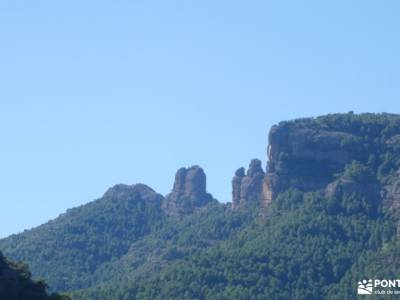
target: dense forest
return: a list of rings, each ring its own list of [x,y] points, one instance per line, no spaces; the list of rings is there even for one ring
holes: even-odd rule
[[[28,263],[35,278],[42,278],[47,282],[51,291],[66,293],[73,299],[148,300],[203,299],[212,300],[235,299],[242,300],[285,299],[357,299],[357,281],[372,278],[399,278],[400,263],[398,233],[400,198],[400,116],[391,114],[350,114],[338,114],[282,122],[272,128],[270,133],[267,169],[259,171],[259,162],[253,160],[247,172],[239,169],[233,180],[234,203],[220,203],[207,193],[204,172],[198,166],[178,170],[172,192],[164,197],[145,185],[117,185],[109,189],[100,199],[70,210],[51,221],[31,230],[0,240],[0,250],[9,258]]]
[[[0,299],[9,300],[69,300],[69,297],[53,293],[50,295],[46,292],[47,286],[44,281],[36,281],[32,280],[30,272],[26,264],[12,262],[6,259],[0,251]]]

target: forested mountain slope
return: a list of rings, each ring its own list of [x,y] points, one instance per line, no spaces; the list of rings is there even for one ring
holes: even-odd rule
[[[70,210],[56,219],[38,227],[10,237],[0,242],[0,247],[6,254],[15,259],[28,262],[34,275],[46,279],[51,288],[59,291],[63,291],[73,288],[87,287],[92,280],[90,276],[100,266],[104,263],[120,257],[125,254],[131,244],[147,233],[160,222],[161,214],[161,201],[162,197],[149,188],[143,185],[128,186],[117,185],[105,193],[101,199]]]
[[[400,194],[400,116],[391,114],[357,114],[347,113],[282,122],[270,129],[267,168],[263,170],[261,161],[253,159],[247,171],[243,168],[237,169],[232,181],[232,203],[221,204],[206,191],[205,173],[197,166],[178,170],[172,192],[164,197],[143,185],[118,185],[108,191],[101,199],[71,210],[52,221],[37,228],[0,240],[0,248],[6,255],[29,263],[35,276],[43,277],[55,291],[69,291],[75,299],[280,299],[355,299],[357,281],[368,278],[399,278],[400,257],[398,249]]]

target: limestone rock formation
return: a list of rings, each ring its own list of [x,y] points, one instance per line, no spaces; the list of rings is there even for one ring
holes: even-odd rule
[[[265,173],[262,168],[262,164],[260,160],[256,159],[253,159],[250,164],[245,176],[245,169],[241,168],[236,171],[235,175],[232,180],[232,204],[234,208],[244,205],[249,202],[256,202],[260,203],[262,198],[262,189]]]
[[[280,192],[289,188],[293,188],[305,191],[310,191],[325,188],[327,184],[333,181],[333,174],[342,171],[345,165],[353,160],[363,155],[356,141],[357,137],[347,132],[338,131],[329,129],[311,128],[297,126],[293,126],[289,121],[285,123],[273,126],[270,131],[269,135],[268,158],[267,173],[264,180],[263,189],[263,202],[264,206],[268,205]]]
[[[193,212],[196,209],[214,200],[211,194],[207,193],[206,188],[206,176],[202,168],[198,166],[193,166],[188,168],[182,168],[178,170],[175,176],[175,180],[172,191],[165,198],[163,202],[163,209],[168,215],[177,216]]]

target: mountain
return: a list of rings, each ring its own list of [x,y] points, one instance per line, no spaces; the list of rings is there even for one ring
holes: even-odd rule
[[[0,299],[11,300],[68,300],[68,297],[56,294],[48,295],[46,292],[46,284],[42,281],[33,281],[31,278],[31,274],[26,265],[19,263],[15,263],[8,260],[0,253]]]
[[[206,191],[206,175],[199,166],[179,169],[171,193],[164,197],[145,185],[117,185],[106,192],[102,198],[71,210],[44,225],[0,240],[0,249],[11,258],[28,262],[34,275],[46,279],[53,291],[68,291],[74,299],[216,299],[357,299],[357,281],[371,278],[394,279],[399,277],[400,258],[398,237],[400,233],[400,116],[392,114],[360,114],[348,113],[285,121],[272,127],[268,135],[267,168],[263,170],[261,161],[255,158],[251,161],[248,169],[239,168],[232,178],[232,203],[220,203]]]
[[[132,243],[148,233],[160,222],[161,214],[161,202],[163,197],[144,185],[139,184],[134,186],[117,185],[109,189],[102,198],[79,207],[69,210],[56,219],[38,227],[10,237],[2,241],[0,248],[9,256],[17,260],[28,262],[34,275],[46,279],[52,290],[65,291],[71,289],[87,287],[92,280],[91,276],[102,264],[118,258],[124,254]]]
[[[226,207],[215,200],[206,190],[206,180],[204,172],[200,167],[194,166],[186,169],[182,168],[177,172],[173,190],[165,198],[144,184],[128,185],[118,184],[106,191],[101,198],[82,206],[69,210],[55,219],[34,229],[0,240],[0,249],[14,259],[28,263],[35,277],[45,278],[51,289],[57,291],[68,291],[87,288],[110,279],[123,278],[127,274],[137,275],[140,270],[157,270],[165,264],[195,249],[200,249],[213,242],[213,234],[225,238],[237,225],[229,225],[226,231],[222,228],[209,228],[201,225],[205,214],[211,214],[221,221],[211,226],[216,227],[230,220],[217,217],[226,211]],[[186,236],[182,234],[192,226],[203,227],[203,231],[195,233],[196,238],[190,236],[194,233],[188,232]],[[185,214],[191,215],[199,216],[193,220],[185,218]],[[177,243],[184,240],[183,250],[178,249]]]

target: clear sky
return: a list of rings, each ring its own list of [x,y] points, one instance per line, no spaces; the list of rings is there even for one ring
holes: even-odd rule
[[[84,1],[1,0],[0,5],[0,176],[0,238],[43,223],[70,208],[100,197],[107,188],[117,183],[145,183],[164,195],[171,189],[175,172],[180,167],[198,164],[204,168],[208,179],[208,189],[219,201],[230,201],[232,175],[239,166],[247,166],[251,158],[266,160],[267,134],[270,126],[282,120],[338,112],[400,112],[400,32],[400,1],[343,0],[329,1],[150,1],[146,0]]]

